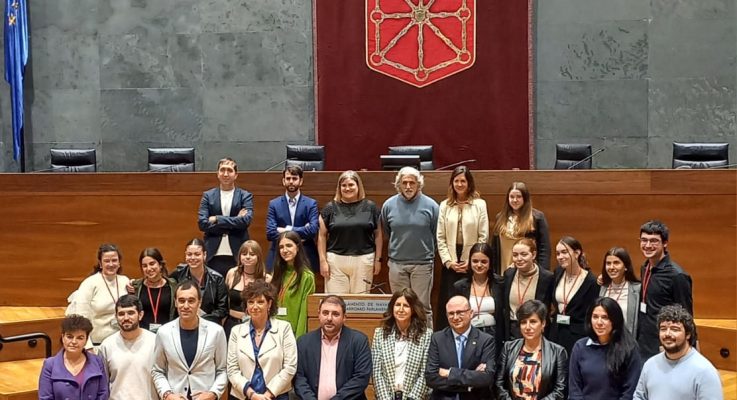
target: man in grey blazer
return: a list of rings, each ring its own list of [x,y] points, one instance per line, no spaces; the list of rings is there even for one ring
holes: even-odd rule
[[[158,329],[154,353],[154,364],[151,372],[156,389],[162,400],[215,400],[221,397],[228,381],[226,368],[227,344],[224,332],[221,326],[199,317],[200,311],[201,295],[197,283],[189,280],[182,282],[177,286],[175,300],[179,317]]]

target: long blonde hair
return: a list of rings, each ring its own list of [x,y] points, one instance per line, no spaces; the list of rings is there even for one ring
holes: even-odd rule
[[[497,214],[495,224],[493,230],[494,234],[498,235],[507,234],[516,238],[523,237],[534,231],[534,227],[533,208],[529,191],[525,183],[521,182],[513,182],[507,190],[502,211]],[[507,227],[507,222],[511,216],[515,214],[509,202],[509,194],[514,190],[519,190],[523,199],[523,204],[517,215],[517,223],[512,232],[508,232]]]

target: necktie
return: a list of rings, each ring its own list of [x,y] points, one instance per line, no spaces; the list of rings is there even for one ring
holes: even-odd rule
[[[465,335],[459,335],[456,339],[458,367],[461,368],[462,366],[462,354],[466,343],[466,339]]]
[[[290,207],[294,207],[296,204],[296,198],[289,198],[288,202]]]

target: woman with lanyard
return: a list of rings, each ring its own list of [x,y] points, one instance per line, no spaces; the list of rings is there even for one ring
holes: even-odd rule
[[[267,274],[262,250],[259,244],[254,240],[247,240],[240,247],[237,258],[238,265],[230,269],[227,274],[225,281],[228,291],[229,314],[225,321],[224,326],[226,337],[229,337],[231,331],[234,326],[247,320],[248,316],[244,311],[244,304],[241,295],[245,287],[250,283],[260,279],[271,282],[271,275]]]
[[[553,273],[547,269],[541,268],[536,264],[536,244],[534,240],[529,238],[523,238],[516,241],[512,248],[512,266],[504,272],[504,308],[504,327],[503,340],[517,339],[521,336],[516,310],[526,301],[535,299],[540,301],[549,308],[552,302],[553,290]]]
[[[492,249],[488,243],[477,243],[469,250],[470,269],[466,276],[454,284],[454,295],[460,295],[468,298],[473,314],[471,324],[477,328],[493,336],[496,341],[496,349],[500,349],[503,341],[504,323],[503,311],[505,307],[503,292],[503,281],[501,277],[495,274],[491,268]]]
[[[315,292],[315,280],[313,272],[309,268],[300,236],[292,231],[287,231],[280,234],[278,241],[279,256],[275,265],[272,281],[278,293],[277,301],[278,307],[278,313],[277,318],[289,322],[294,333],[297,338],[307,332],[307,296]]]
[[[140,325],[143,328],[155,333],[160,326],[174,319],[177,315],[174,298],[176,285],[176,281],[167,277],[166,263],[158,248],[146,248],[139,254],[139,263],[144,278],[131,281],[136,296],[141,300],[143,315]]]
[[[637,331],[638,311],[640,300],[640,294],[641,284],[635,275],[631,259],[628,253],[624,248],[618,247],[612,247],[605,255],[603,263],[602,286],[599,293],[600,296],[612,298],[618,303],[624,316],[625,325],[627,329],[631,334],[636,335]]]
[[[89,336],[93,345],[97,346],[107,337],[119,330],[115,314],[115,304],[119,298],[126,293],[126,286],[129,282],[129,278],[120,274],[122,270],[122,256],[118,247],[113,244],[103,244],[98,248],[97,255],[98,263],[94,266],[92,274],[81,283],[78,290],[70,296],[70,304],[66,311],[66,315],[75,314],[82,315],[91,321],[93,328]]]
[[[599,290],[594,274],[590,272],[583,249],[579,241],[569,236],[563,236],[556,246],[556,256],[559,266],[555,271],[554,278],[555,292],[553,306],[552,323],[549,338],[564,347],[569,354],[576,341],[586,336],[585,323],[587,309],[594,303],[598,296]]]
[[[229,338],[227,361],[228,378],[231,384],[230,398],[256,400],[274,399],[285,400],[289,398],[288,392],[292,387],[292,380],[296,372],[297,362],[296,340],[289,323],[274,318],[278,309],[274,295],[274,288],[263,280],[256,280],[247,284],[242,291],[242,300],[246,305],[246,311],[249,316],[248,322],[235,326]]]
[[[437,227],[437,244],[439,256],[444,267],[441,272],[440,290],[438,304],[446,304],[454,291],[453,285],[469,273],[469,251],[474,244],[488,241],[489,224],[486,204],[476,189],[475,182],[470,170],[464,166],[457,166],[451,175],[449,184],[447,198],[440,203]],[[438,318],[436,330],[448,326],[447,318],[443,316]]]

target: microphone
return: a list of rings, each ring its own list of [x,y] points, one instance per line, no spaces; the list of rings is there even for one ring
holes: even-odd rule
[[[565,169],[569,170],[574,169],[578,166],[589,160],[593,159],[594,157],[600,153],[605,151],[606,149],[607,148],[603,147],[594,152],[590,155],[573,164],[567,168]]]
[[[706,168],[708,169],[727,169],[737,167],[737,164],[725,164],[727,165],[715,166],[710,166]]]
[[[180,172],[177,167],[188,165],[188,163],[179,163],[177,164],[173,164],[160,167],[147,170],[146,172],[148,173],[163,172]]]
[[[382,288],[382,287],[386,285],[386,282],[376,283],[378,284],[373,284],[372,281],[366,280],[368,279],[363,278],[362,281],[367,284],[371,286],[369,290],[364,292],[365,293],[369,293],[375,289],[380,290],[378,291],[382,294],[386,294]]]
[[[464,164],[471,163],[475,163],[477,159],[468,159],[466,160],[465,160],[446,165],[439,168],[436,168],[436,170],[443,170],[456,167],[457,166]]]
[[[290,160],[298,160],[295,158],[284,158],[286,159],[282,160],[266,169],[264,172],[268,172],[281,165],[285,163]]]
[[[65,171],[72,172],[72,170],[67,166],[53,166],[53,167],[32,171],[29,172],[31,173],[41,173],[48,172]]]

